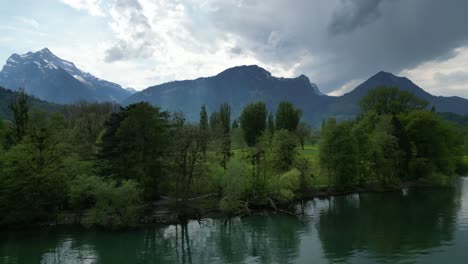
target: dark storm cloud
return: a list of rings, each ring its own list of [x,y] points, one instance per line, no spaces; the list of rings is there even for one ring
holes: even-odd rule
[[[315,1],[305,0],[289,1],[274,0],[244,5],[224,1],[217,4],[216,11],[211,13],[211,19],[222,32],[235,33],[239,38],[238,44],[243,50],[253,52],[262,62],[280,64],[287,68],[298,62],[302,63],[297,69],[297,74],[304,73],[319,84],[322,91],[329,92],[354,79],[366,79],[380,70],[384,70],[397,73],[404,69],[410,68],[431,60],[442,60],[454,55],[455,48],[467,45],[468,35],[468,1],[450,0],[407,0],[346,0]],[[270,42],[272,33],[276,41]]]
[[[168,29],[156,30],[159,19],[149,20],[138,0],[117,0],[110,12],[114,22],[123,33],[116,43],[107,50],[106,61],[154,56],[160,50],[159,43],[168,50],[177,45],[180,50],[210,51],[210,54],[216,54],[217,49],[224,49],[229,55],[242,57],[247,54],[265,65],[270,65],[298,75],[303,73],[309,76],[312,81],[317,83],[323,92],[330,92],[353,80],[366,79],[381,70],[389,71],[397,74],[404,69],[411,69],[425,62],[436,60],[444,61],[455,55],[454,49],[468,45],[468,1],[458,0],[299,0],[292,1],[280,0],[259,1],[250,0],[231,0],[179,1],[159,0],[156,18],[169,17]],[[200,68],[216,59],[211,58],[197,58]],[[172,20],[176,10],[183,13],[183,20]],[[167,9],[166,6],[183,6],[179,9]],[[171,24],[183,23],[174,30]],[[172,42],[164,42],[167,37],[172,38]],[[230,45],[216,45],[225,41]]]
[[[331,22],[329,26],[329,29],[332,33],[337,34],[352,31],[357,28],[365,25],[371,23],[380,17],[381,13],[380,14],[379,6],[382,0],[363,0],[359,1],[351,0],[343,0],[342,3],[343,7],[339,8],[334,14]]]

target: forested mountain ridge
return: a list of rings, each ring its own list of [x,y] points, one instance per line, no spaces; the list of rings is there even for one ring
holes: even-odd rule
[[[347,118],[352,118],[359,110],[358,102],[371,90],[378,86],[397,87],[402,90],[407,91],[428,102],[430,107],[434,106],[438,112],[450,112],[462,115],[468,114],[468,101],[467,99],[455,96],[448,97],[440,96],[435,96],[427,92],[407,78],[405,77],[400,77],[388,72],[381,71],[364,82],[351,91],[339,97],[336,97],[328,107],[328,113],[332,116],[339,116]]]
[[[10,104],[16,100],[18,96],[18,92],[7,89],[0,86],[0,119],[6,119],[11,120],[13,116],[12,110],[8,108]],[[58,104],[47,102],[31,96],[28,96],[28,100],[32,108],[38,108],[50,111],[58,111],[64,107]]]
[[[64,60],[56,56],[49,49],[45,48],[34,53],[30,52],[22,55],[14,54],[9,57],[0,74],[0,85],[9,89],[16,90],[23,87],[27,93],[35,96],[43,100],[58,103],[74,103],[83,100],[94,102],[110,101],[119,102],[132,93],[119,85],[96,77],[89,73],[83,71],[76,67],[72,62]]]
[[[340,119],[349,119],[355,117],[359,110],[358,101],[365,96],[367,92],[379,86],[397,87],[402,90],[408,91],[429,102],[429,107],[435,106],[436,110],[442,112],[451,112],[463,115],[468,113],[468,100],[460,97],[447,97],[431,95],[405,77],[396,76],[390,73],[381,71],[358,86],[350,92],[338,97],[323,95],[315,84],[310,81],[307,76],[301,75],[295,78],[286,78],[274,77],[267,70],[255,65],[241,66],[228,69],[212,77],[205,77],[192,80],[176,81],[153,86],[134,94],[122,102],[126,105],[142,101],[146,101],[170,111],[179,111],[184,113],[189,120],[195,121],[198,116],[198,110],[204,103],[210,112],[220,104],[225,102],[231,105],[234,117],[239,116],[241,109],[249,103],[260,101],[266,102],[269,111],[274,111],[280,101],[289,101],[304,110],[303,120],[317,126],[328,117],[334,116]]]
[[[232,108],[233,116],[239,116],[242,109],[250,102],[262,101],[267,104],[269,111],[274,111],[280,101],[290,101],[304,109],[305,120],[313,120],[316,112],[325,105],[330,97],[321,94],[316,85],[312,83],[304,74],[294,78],[281,78],[273,76],[266,70],[256,65],[231,67],[230,68],[212,77],[205,77],[192,80],[176,81],[150,87],[131,96],[122,103],[126,105],[142,101],[146,101],[170,111],[179,111],[184,112],[189,120],[196,120],[201,105],[205,104],[209,113],[218,108],[221,103],[228,103]]]

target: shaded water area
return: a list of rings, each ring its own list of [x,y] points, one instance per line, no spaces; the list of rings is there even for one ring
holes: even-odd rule
[[[431,189],[414,189],[391,193],[370,193],[311,200],[304,204],[305,221],[301,222],[290,216],[275,214],[238,218],[227,221],[220,219],[208,219],[202,222],[192,221],[186,225],[154,226],[123,232],[110,232],[67,228],[30,231],[0,232],[0,263],[271,263],[468,263],[468,178],[458,179],[453,188]]]

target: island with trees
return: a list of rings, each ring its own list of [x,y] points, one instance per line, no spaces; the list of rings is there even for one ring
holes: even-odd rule
[[[296,201],[320,195],[328,195],[361,191],[392,190],[410,186],[447,186],[456,175],[463,174],[467,169],[464,155],[467,151],[464,138],[467,134],[464,126],[449,122],[425,101],[395,87],[377,87],[360,101],[361,113],[353,120],[326,119],[318,130],[301,121],[302,111],[289,102],[281,102],[273,114],[264,102],[249,103],[238,117],[232,116],[230,104],[221,104],[218,110],[209,114],[206,107],[201,106],[199,122],[188,122],[182,113],[170,113],[144,102],[133,104],[123,107],[110,103],[81,103],[63,106],[59,111],[49,111],[31,107],[24,92],[19,92],[9,106],[13,119],[0,121],[0,226],[5,227],[44,224],[77,224],[115,229],[151,222],[180,221],[215,214],[227,217],[269,210],[290,214],[289,206]],[[164,208],[166,218],[160,219],[159,209]]]

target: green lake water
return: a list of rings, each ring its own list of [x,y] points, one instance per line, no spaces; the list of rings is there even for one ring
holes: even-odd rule
[[[373,193],[312,200],[304,204],[304,222],[299,221],[291,216],[271,214],[227,221],[220,219],[208,219],[201,222],[193,221],[184,226],[177,225],[145,227],[125,232],[111,232],[77,229],[56,229],[0,232],[0,263],[187,263],[369,263],[468,263],[468,178],[458,179],[454,188],[436,189],[414,189],[391,193]]]

